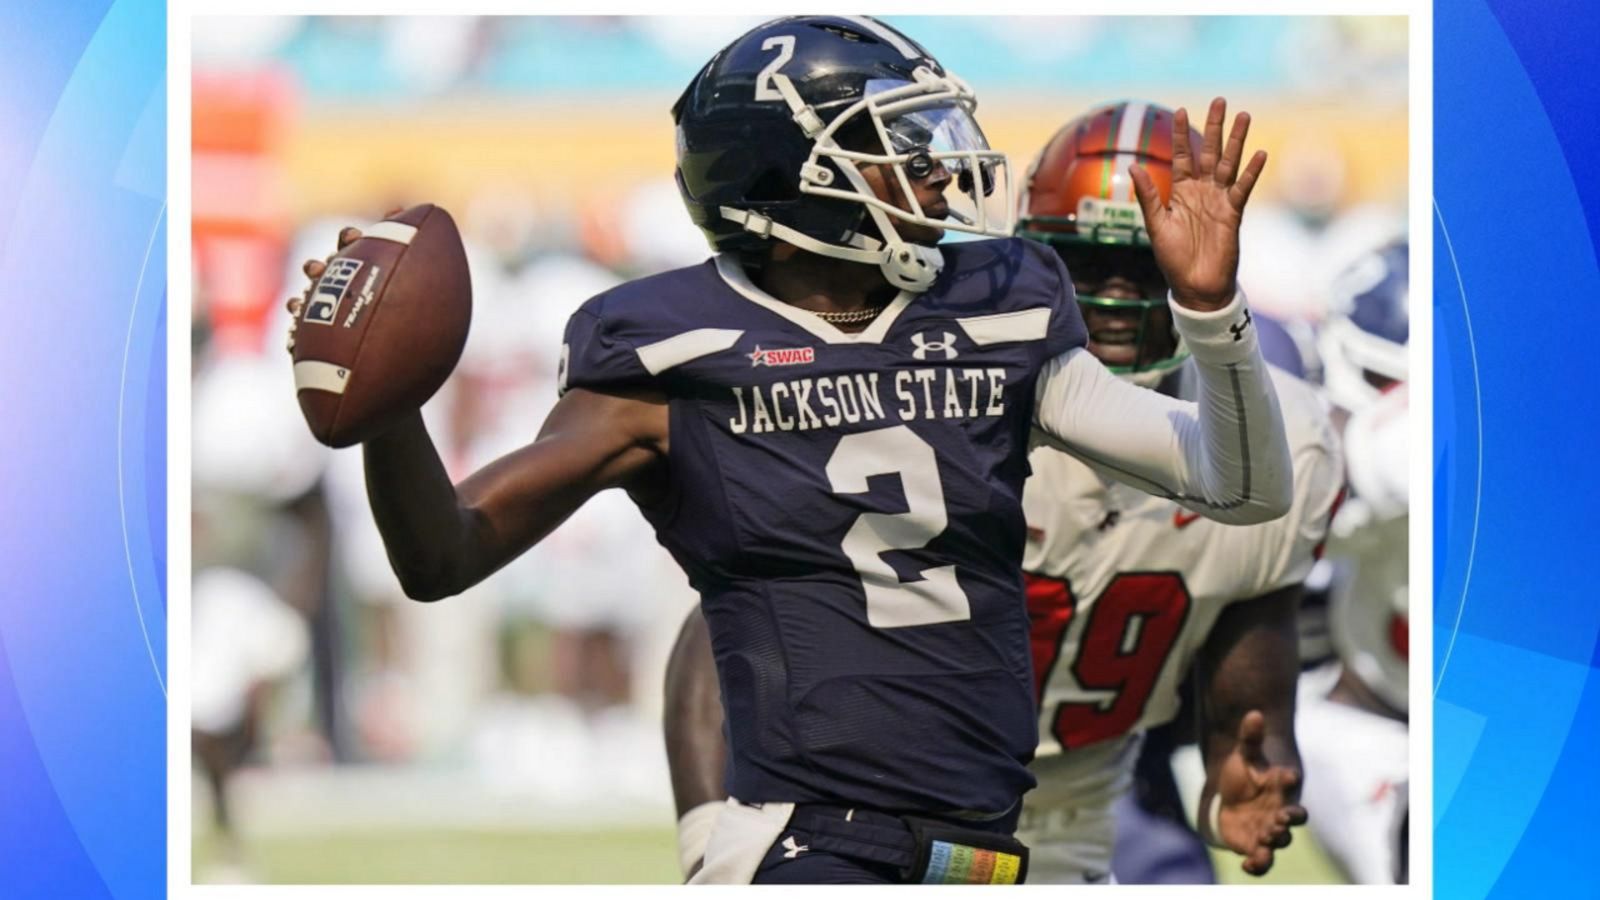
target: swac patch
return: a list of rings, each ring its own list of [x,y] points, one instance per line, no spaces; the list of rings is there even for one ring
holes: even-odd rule
[[[758,346],[748,356],[752,361],[752,367],[764,365],[771,366],[780,366],[808,364],[815,362],[815,350],[811,347],[772,349],[764,350]]]
[[[335,320],[339,306],[355,275],[364,264],[361,260],[340,257],[331,261],[323,275],[318,281],[306,306],[303,322],[331,325]]]
[[[1020,873],[1021,858],[1013,854],[977,848],[936,839],[932,844],[928,865],[923,878],[923,884],[1015,884]]]

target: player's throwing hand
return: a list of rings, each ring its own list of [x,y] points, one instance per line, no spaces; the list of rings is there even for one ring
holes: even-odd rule
[[[1181,107],[1175,111],[1171,195],[1163,206],[1156,184],[1142,165],[1130,166],[1130,173],[1158,264],[1165,275],[1175,300],[1187,308],[1206,311],[1222,308],[1234,297],[1239,256],[1239,231],[1243,210],[1266,162],[1267,154],[1258,150],[1241,170],[1240,166],[1250,122],[1249,114],[1241,111],[1235,119],[1225,147],[1221,141],[1227,102],[1219,96],[1210,104],[1199,157],[1193,155],[1190,142],[1181,136],[1190,134],[1187,111]]]
[[[1244,856],[1242,867],[1246,873],[1257,876],[1266,874],[1273,864],[1275,851],[1288,846],[1292,839],[1290,827],[1305,824],[1308,817],[1306,809],[1298,804],[1302,776],[1297,766],[1272,765],[1265,752],[1265,717],[1260,711],[1252,710],[1241,719],[1234,749],[1224,761],[1218,777],[1216,793],[1219,810],[1210,827],[1214,829],[1213,839]]]
[[[352,226],[346,226],[339,233],[336,252],[321,260],[306,260],[302,266],[302,271],[309,281],[302,293],[289,297],[285,304],[291,318],[286,350],[292,354],[295,346],[295,335],[301,309],[306,301],[309,294],[326,270],[328,264],[338,252],[361,238],[362,234],[360,230]]]

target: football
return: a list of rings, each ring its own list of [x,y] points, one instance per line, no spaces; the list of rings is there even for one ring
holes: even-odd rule
[[[460,358],[468,333],[471,314],[471,286],[466,256],[456,224],[446,210],[423,203],[361,230],[364,234],[333,257],[301,306],[296,321],[293,352],[295,384],[300,407],[316,439],[332,447],[345,447],[366,440],[424,404],[440,388]]]

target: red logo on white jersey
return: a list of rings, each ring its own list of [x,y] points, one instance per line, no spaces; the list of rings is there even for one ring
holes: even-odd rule
[[[815,357],[814,348],[810,347],[774,349],[764,350],[758,346],[748,355],[752,362],[753,367],[764,365],[771,366],[782,366],[814,363]]]
[[[1181,509],[1174,512],[1173,523],[1176,528],[1182,529],[1203,517],[1200,514],[1187,512]]]

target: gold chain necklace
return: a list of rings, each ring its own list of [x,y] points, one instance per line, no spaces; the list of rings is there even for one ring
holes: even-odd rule
[[[857,324],[873,320],[886,307],[878,306],[850,311],[814,311],[814,314],[831,324]]]

